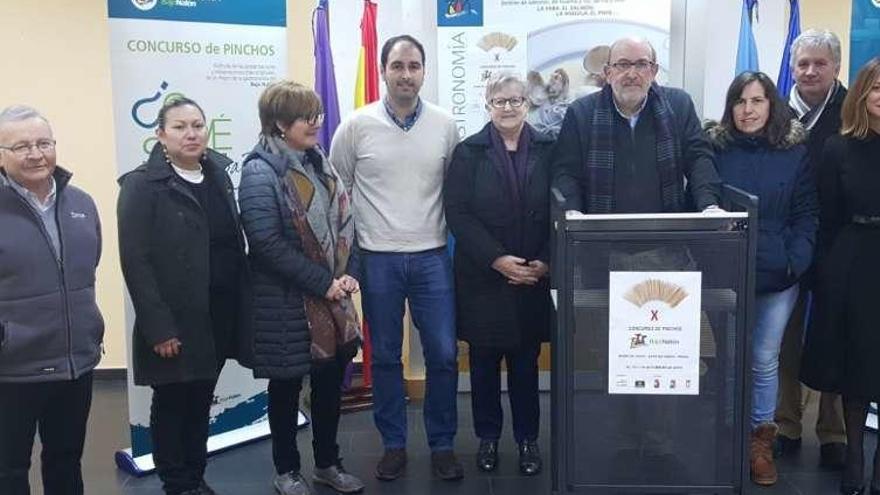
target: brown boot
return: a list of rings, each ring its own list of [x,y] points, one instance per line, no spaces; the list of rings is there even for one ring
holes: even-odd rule
[[[752,481],[756,484],[766,486],[776,484],[778,477],[776,468],[773,458],[773,445],[777,434],[778,428],[774,423],[765,423],[760,425],[752,432],[750,440],[750,471]]]

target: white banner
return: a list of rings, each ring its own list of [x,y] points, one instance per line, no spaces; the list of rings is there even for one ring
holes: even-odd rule
[[[528,79],[531,107],[529,120],[536,128],[555,136],[568,105],[572,100],[597,90],[604,82],[602,68],[607,60],[609,44],[622,37],[640,37],[649,40],[655,48],[660,69],[657,80],[662,84],[668,80],[670,41],[671,0],[440,0],[438,4],[438,54],[439,104],[452,112],[457,121],[460,135],[464,137],[476,132],[489,120],[484,101],[485,82],[497,71],[512,71]]]
[[[701,272],[610,272],[609,289],[609,331],[608,394],[699,395],[700,324],[701,306]]]
[[[249,2],[224,0],[174,2],[165,0],[109,0],[110,43],[117,164],[120,176],[144,162],[155,141],[157,111],[166,99],[182,94],[197,101],[205,111],[210,134],[208,146],[229,156],[234,162],[228,171],[237,186],[240,160],[254,146],[260,127],[257,109],[258,96],[267,83],[286,77],[286,0],[263,0],[256,9]],[[230,361],[226,364],[216,389],[211,415],[209,447],[213,450],[263,436],[267,433],[265,381],[253,380],[251,372]],[[132,451],[116,456],[119,464],[135,473],[152,469],[149,417],[151,389],[134,386],[129,372],[129,415],[132,437]],[[127,309],[128,362],[131,363],[131,331],[134,313],[129,302]]]

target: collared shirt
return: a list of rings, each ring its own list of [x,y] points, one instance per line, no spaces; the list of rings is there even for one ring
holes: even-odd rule
[[[628,116],[621,110],[616,101],[612,96],[612,98],[615,108],[620,115],[629,122],[631,130],[634,130],[638,122],[641,113],[644,109],[647,102],[648,97],[647,94],[637,111],[632,114],[634,115]]]
[[[23,197],[39,216],[50,238],[57,259],[60,259],[60,239],[56,216],[56,181],[50,175],[50,189],[49,193],[46,197],[45,201],[41,202],[36,194],[9,178],[9,183],[16,192]]]
[[[402,120],[397,117],[387,98],[386,97],[383,101],[385,109],[388,115],[396,125],[406,132],[414,126],[421,114],[422,110],[422,103],[420,98],[418,99],[417,104],[413,112],[407,116]]]

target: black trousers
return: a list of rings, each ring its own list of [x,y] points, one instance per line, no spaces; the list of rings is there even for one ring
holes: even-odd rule
[[[537,359],[540,352],[540,343],[535,343],[522,346],[514,350],[508,350],[476,346],[469,346],[472,409],[475,433],[482,440],[499,440],[503,423],[503,414],[500,400],[501,392],[500,364],[503,358],[506,364],[508,392],[512,415],[514,439],[518,443],[537,440],[538,435],[540,411],[538,388],[538,368]]]
[[[344,372],[349,360],[337,360],[312,369],[310,374],[311,396],[311,424],[315,464],[316,468],[326,468],[338,462],[339,449],[336,439],[340,416],[341,388]],[[301,466],[296,440],[299,397],[302,386],[303,377],[293,379],[270,379],[268,386],[268,412],[272,443],[273,459],[277,473],[282,474],[290,472],[299,473]]]
[[[82,495],[84,491],[81,469],[81,460],[92,396],[92,373],[90,372],[75,380],[34,383],[0,383],[0,495],[28,495],[30,491],[28,476],[35,433],[38,429],[42,446],[41,465],[44,494],[49,495]]]
[[[167,494],[176,494],[197,488],[202,481],[207,463],[207,442],[209,430],[209,417],[216,380],[204,380],[153,386],[153,394],[150,415],[150,430],[153,449],[153,457],[159,477]]]

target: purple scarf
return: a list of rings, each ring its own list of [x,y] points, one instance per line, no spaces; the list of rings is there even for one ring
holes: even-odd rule
[[[489,134],[491,147],[490,158],[501,173],[505,180],[505,184],[514,206],[518,212],[523,208],[525,201],[525,189],[527,178],[527,167],[530,137],[530,126],[524,123],[516,149],[511,159],[511,153],[507,150],[502,137],[494,125],[489,124]]]

